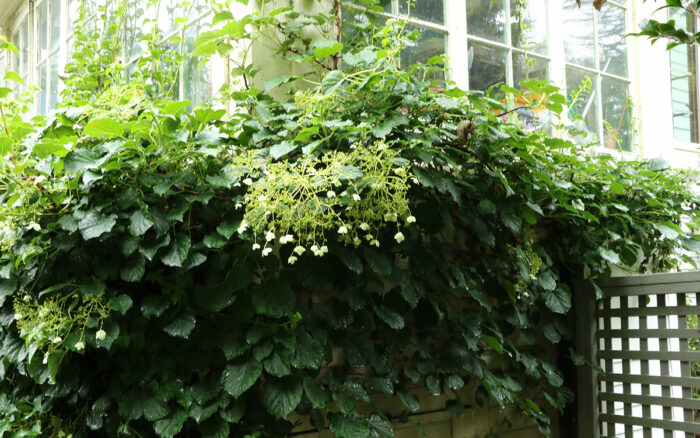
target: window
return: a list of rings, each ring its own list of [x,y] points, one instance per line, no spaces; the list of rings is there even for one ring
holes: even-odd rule
[[[420,30],[423,38],[402,53],[402,65],[426,60],[436,54],[448,52],[452,78],[460,87],[484,91],[499,83],[517,87],[526,79],[550,80],[576,100],[569,113],[570,118],[587,136],[585,142],[601,141],[604,147],[631,151],[633,143],[633,131],[627,44],[624,35],[630,30],[628,6],[626,0],[608,0],[599,13],[589,4],[578,7],[575,0],[418,0],[410,11],[405,0],[383,0],[381,17],[409,15],[411,24]],[[352,11],[361,1],[347,2],[342,17],[346,21],[355,19]],[[533,115],[517,113],[531,121]]]
[[[624,32],[627,27],[627,10],[625,5],[608,1],[599,12],[590,7],[578,8],[575,0],[563,0],[563,27],[569,31],[564,39],[566,71],[565,76],[566,88],[570,98],[585,84],[585,88],[570,110],[569,116],[593,136],[601,139],[604,147],[612,149],[632,150],[633,134],[629,77],[627,59],[628,52]]]
[[[18,48],[19,56],[15,55],[11,61],[12,68],[18,72],[26,84],[35,83],[39,88],[35,101],[36,114],[46,114],[57,105],[62,85],[60,78],[65,66],[70,59],[74,36],[73,23],[79,16],[80,0],[35,0],[32,14],[28,13],[12,28],[11,40]],[[144,48],[140,39],[148,27],[146,20],[151,19],[159,26],[165,47],[179,52],[181,44],[185,58],[172,91],[175,97],[182,96],[196,104],[210,100],[212,95],[211,70],[208,66],[198,68],[199,59],[186,56],[193,48],[195,37],[207,27],[210,10],[206,0],[195,0],[187,3],[185,8],[181,0],[161,0],[158,6],[148,7],[148,0],[130,0],[127,5],[125,29],[123,35],[123,63],[130,72]],[[89,20],[93,19],[92,23],[99,25],[98,6],[115,8],[116,3],[109,0],[93,0],[87,2]],[[184,22],[185,26],[184,40],[179,37]],[[27,89],[25,84],[19,91]],[[33,45],[34,53],[29,52]]]
[[[697,77],[697,49],[688,45],[682,44],[670,50],[671,91],[674,137],[677,141],[697,143],[700,141],[698,134],[698,100]],[[672,8],[669,18],[675,20],[677,26],[692,33],[698,32],[694,16]]]
[[[421,33],[421,38],[402,52],[400,62],[403,67],[418,63],[424,63],[435,56],[445,54],[448,29],[446,25],[445,10],[445,0],[421,0],[409,7],[405,0],[382,0],[380,4],[385,12],[378,14],[378,20],[385,20],[392,17],[408,17],[410,24],[409,31],[416,30]],[[344,22],[355,21],[359,17],[353,12],[357,6],[348,3],[349,7],[344,9],[342,17]],[[354,1],[356,5],[362,2]]]
[[[503,83],[517,87],[523,79],[549,79],[548,71],[549,67],[547,28],[547,9],[545,0],[529,0],[526,5],[514,0],[467,0],[467,24],[469,88],[476,90],[486,90],[497,83]]]

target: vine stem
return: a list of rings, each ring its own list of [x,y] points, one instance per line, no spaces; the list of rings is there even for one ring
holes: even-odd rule
[[[0,115],[2,119],[4,130],[8,138],[10,137],[10,135],[6,120],[4,113],[3,106],[4,106],[1,102],[0,104]]]

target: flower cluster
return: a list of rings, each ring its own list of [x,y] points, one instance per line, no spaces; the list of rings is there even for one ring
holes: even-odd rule
[[[276,247],[296,242],[296,246],[286,261],[293,265],[307,249],[315,256],[321,257],[328,252],[327,240],[331,234],[346,245],[360,246],[364,238],[370,245],[379,246],[379,233],[388,226],[399,226],[400,217],[408,226],[417,220],[410,214],[407,197],[409,174],[404,163],[397,159],[396,153],[384,144],[377,144],[369,147],[355,145],[350,152],[330,152],[318,158],[307,156],[295,162],[286,161],[267,164],[261,178],[245,184],[251,187],[244,199],[245,212],[244,219],[237,230],[239,234],[251,236],[254,241],[252,249],[261,251],[263,256],[271,255]],[[406,236],[398,229],[394,237],[397,243],[401,243]]]

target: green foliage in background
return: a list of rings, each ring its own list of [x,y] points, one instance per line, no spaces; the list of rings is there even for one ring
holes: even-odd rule
[[[26,99],[12,99],[10,88],[0,88],[2,115],[0,189],[0,436],[135,436],[278,437],[288,435],[295,424],[310,424],[344,438],[393,437],[392,422],[408,422],[427,398],[444,396],[445,408],[457,416],[473,404],[517,407],[549,435],[549,411],[560,409],[574,397],[550,353],[553,345],[570,338],[573,280],[605,276],[615,264],[641,271],[669,270],[691,260],[681,249],[697,249],[698,198],[687,186],[692,173],[671,169],[662,159],[634,163],[591,151],[542,131],[521,129],[522,110],[512,112],[507,102],[519,97],[557,116],[566,100],[545,82],[528,81],[526,91],[502,87],[507,103],[426,78],[442,76],[444,59],[434,57],[428,65],[398,66],[399,51],[420,36],[397,20],[378,23],[372,5],[340,42],[335,25],[338,11],[322,9],[311,15],[266,2],[260,12],[235,18],[224,5],[215,6],[212,30],[199,35],[194,54],[230,56],[238,80],[220,92],[230,111],[176,100],[167,92],[185,55],[174,55],[161,64],[156,37],[129,81],[116,63],[121,6],[103,10],[104,37],[96,42],[77,31],[91,49],[78,49],[62,105],[48,116],[28,120]],[[251,47],[264,48],[279,59],[300,64],[297,75],[260,81],[249,56]],[[569,136],[562,122],[551,128]],[[0,49],[16,50],[2,39]]]

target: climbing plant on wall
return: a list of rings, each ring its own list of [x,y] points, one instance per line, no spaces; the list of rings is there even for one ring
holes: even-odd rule
[[[154,39],[130,81],[121,69],[95,69],[92,52],[103,66],[117,61],[119,28],[104,9],[105,42],[78,52],[63,103],[50,116],[28,119],[26,100],[12,98],[12,88],[2,88],[0,311],[0,436],[287,436],[298,423],[328,429],[337,437],[393,437],[392,423],[407,422],[426,397],[445,396],[445,408],[457,416],[471,404],[509,405],[530,416],[544,434],[550,434],[549,415],[574,397],[547,350],[570,336],[571,282],[606,275],[612,265],[629,265],[640,271],[668,270],[693,260],[680,250],[697,248],[698,197],[687,186],[694,173],[669,168],[662,160],[630,162],[591,151],[543,131],[523,130],[508,101],[522,101],[559,115],[566,101],[554,86],[529,80],[524,90],[501,87],[507,103],[430,79],[443,70],[444,58],[433,58],[428,65],[399,66],[399,51],[420,36],[395,19],[381,24],[371,12],[377,7],[366,1],[365,19],[354,24],[351,40],[338,40],[337,8],[306,13],[265,1],[258,12],[235,18],[225,6],[216,6],[212,30],[199,35],[193,55],[232,57],[240,82],[221,91],[230,113],[207,104],[196,107],[162,93],[168,86],[146,78],[159,49]],[[302,64],[301,73],[260,82],[247,54],[263,39],[281,61]],[[377,401],[381,395],[396,401],[391,407]],[[0,49],[15,51],[3,38]],[[10,72],[5,81],[20,80]]]

